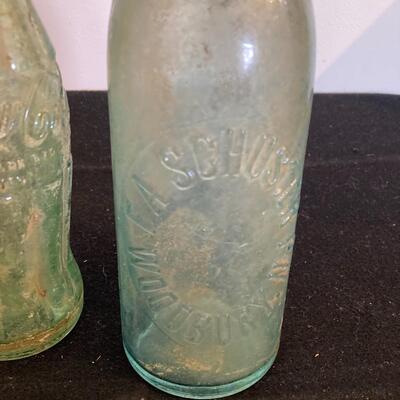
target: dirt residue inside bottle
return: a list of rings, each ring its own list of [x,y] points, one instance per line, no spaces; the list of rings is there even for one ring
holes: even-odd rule
[[[217,268],[212,261],[214,255],[217,249],[217,244],[222,235],[208,218],[198,211],[186,208],[178,208],[158,226],[155,236],[155,251],[164,278],[167,282],[169,289],[178,296],[183,303],[192,305],[201,304],[204,299],[216,298],[216,294],[213,288],[213,279],[217,273]]]

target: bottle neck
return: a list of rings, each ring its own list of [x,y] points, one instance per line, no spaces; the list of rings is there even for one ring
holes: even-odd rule
[[[47,60],[50,60],[54,58],[53,50],[40,20],[32,4],[31,0],[0,0],[0,74],[8,72],[21,72],[28,69],[41,68],[46,67]]]

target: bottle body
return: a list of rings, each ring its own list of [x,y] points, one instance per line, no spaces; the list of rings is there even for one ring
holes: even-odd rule
[[[121,303],[124,343],[129,359],[138,372],[157,387],[181,396],[200,398],[225,396],[241,390],[253,383],[267,371],[277,354],[293,245],[311,106],[314,63],[312,12],[308,1],[291,2],[271,1],[175,1],[169,2],[116,0],[114,4],[110,35],[109,69],[114,187],[116,208]]]
[[[74,326],[82,310],[83,290],[81,277],[69,246],[70,193],[71,187],[71,167],[69,113],[68,104],[52,48],[30,1],[26,0],[4,0],[0,6],[0,112],[1,116],[0,137],[0,360],[16,359],[32,355],[44,350],[61,340]]]

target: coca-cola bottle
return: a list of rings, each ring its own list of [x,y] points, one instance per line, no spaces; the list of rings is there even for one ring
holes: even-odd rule
[[[44,350],[58,342],[73,328],[81,313],[83,298],[83,288],[80,273],[69,246],[71,167],[69,112],[67,101],[53,50],[30,0],[0,0],[0,360],[16,359],[32,355]]]

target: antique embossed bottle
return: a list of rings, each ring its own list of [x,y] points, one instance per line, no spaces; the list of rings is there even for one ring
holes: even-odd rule
[[[217,398],[241,391],[260,379],[272,365],[278,351],[288,276],[291,260],[312,99],[312,85],[314,70],[314,35],[311,2],[307,0],[286,1],[280,0],[114,0],[109,42],[109,93],[111,116],[113,164],[118,243],[121,304],[124,346],[131,364],[144,379],[166,392],[189,398]]]
[[[0,0],[0,360],[16,359],[33,355],[57,343],[73,328],[81,312],[83,291],[81,277],[69,247],[69,235],[71,167],[69,113],[67,101],[52,48],[30,1],[26,0]]]

